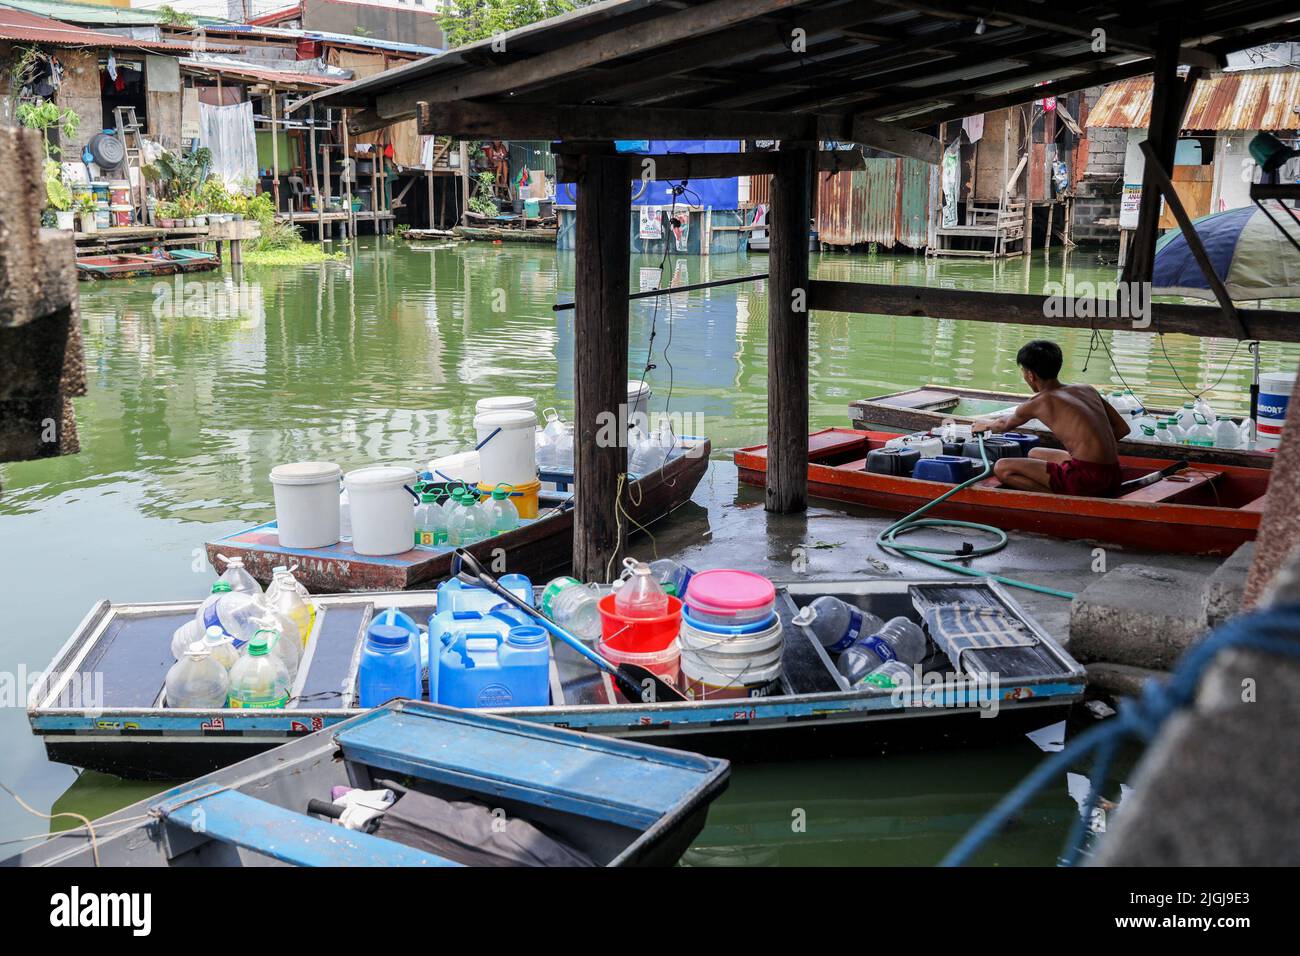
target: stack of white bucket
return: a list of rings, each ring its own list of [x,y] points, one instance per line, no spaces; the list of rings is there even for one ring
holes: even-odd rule
[[[775,591],[770,581],[752,572],[718,569],[693,574],[687,587],[679,638],[683,686],[689,698],[698,699],[763,697],[779,691],[783,645],[782,625],[774,610]]]
[[[1278,447],[1288,410],[1289,401],[1297,376],[1297,372],[1276,372],[1261,374],[1260,379],[1260,390],[1258,402],[1257,430],[1258,434],[1256,448],[1260,450],[1274,449]]]

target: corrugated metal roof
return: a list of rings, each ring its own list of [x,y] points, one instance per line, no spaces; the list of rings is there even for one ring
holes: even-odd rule
[[[104,26],[124,27],[133,26],[155,26],[161,23],[162,17],[156,10],[142,7],[116,7],[99,4],[70,2],[66,0],[0,0],[0,7],[8,7],[69,23],[95,27]],[[225,22],[219,18],[195,15],[196,22],[202,24]]]
[[[302,89],[306,88],[319,89],[336,86],[349,82],[349,78],[336,77],[300,72],[269,70],[264,65],[232,61],[219,61],[180,59],[181,66],[186,72],[198,74],[219,74],[234,76],[241,79],[270,83],[280,86]]]
[[[295,40],[305,39],[339,45],[348,45],[385,51],[409,53],[425,56],[441,53],[443,49],[423,45],[355,35],[309,30],[241,24],[222,24],[208,29],[208,35],[228,35],[233,38],[247,36]]]
[[[1213,74],[1198,80],[1192,92],[1183,124],[1185,130],[1262,130],[1288,131],[1300,129],[1300,70],[1285,68]],[[1152,77],[1144,76],[1121,81],[1108,86],[1089,112],[1087,127],[1146,128],[1149,121],[1152,92]]]
[[[0,6],[0,40],[31,43],[62,47],[73,47],[188,51],[192,48],[190,43],[169,41],[140,40],[92,30],[62,22],[10,7]]]

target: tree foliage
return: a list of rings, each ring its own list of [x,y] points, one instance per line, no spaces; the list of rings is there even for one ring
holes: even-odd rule
[[[586,4],[587,0],[456,0],[452,12],[439,19],[450,47],[458,47],[480,40],[487,39],[532,23],[568,12]]]

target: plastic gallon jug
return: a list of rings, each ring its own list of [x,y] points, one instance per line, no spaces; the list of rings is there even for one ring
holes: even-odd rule
[[[404,553],[412,548],[414,537],[414,512],[411,495],[405,488],[416,480],[415,470],[402,466],[372,466],[348,472],[345,481],[349,496],[353,551],[361,555],[381,556]]]
[[[521,485],[535,480],[537,475],[535,431],[537,423],[535,413],[524,410],[509,410],[476,415],[474,420],[480,464],[480,483],[492,485],[502,482]]]
[[[895,617],[873,634],[861,636],[839,656],[838,669],[851,686],[855,685],[865,676],[887,662],[897,660],[908,665],[919,663],[926,654],[927,642],[919,626],[904,617]]]
[[[916,433],[887,440],[885,449],[893,450],[907,448],[915,449],[921,458],[932,457],[942,454],[943,439],[924,433]]]
[[[218,581],[212,587],[211,594],[200,606],[196,613],[196,620],[201,633],[205,633],[208,627],[217,626],[232,638],[236,649],[241,649],[251,638],[256,628],[253,620],[262,613],[262,605],[251,595],[240,592],[234,592],[228,582]]]
[[[270,613],[265,612],[263,616],[255,619],[259,633],[263,633],[265,637],[272,656],[276,658],[284,665],[291,683],[296,677],[302,653],[302,646],[296,630],[292,630],[292,625],[285,627],[280,619]]]
[[[548,583],[542,594],[540,603],[542,612],[552,621],[586,642],[595,642],[601,635],[601,621],[598,604],[601,594],[594,586],[583,583],[572,577],[557,577]]]
[[[1209,425],[1206,419],[1199,413],[1193,413],[1194,425],[1185,433],[1184,443],[1190,446],[1203,447],[1213,447],[1215,436],[1214,430]]]
[[[547,633],[541,626],[524,625],[511,628],[503,639],[498,633],[468,632],[443,648],[438,661],[437,702],[449,706],[467,708],[544,706],[550,703],[549,682],[550,646]]]
[[[415,510],[415,525],[414,542],[416,546],[433,547],[446,546],[448,542],[447,515],[437,500],[437,494],[425,492],[421,496],[421,502]]]
[[[269,640],[275,636],[271,633],[259,631],[249,643],[247,651],[230,671],[230,693],[228,706],[232,708],[246,708],[267,709],[284,708],[289,701],[290,681],[287,670],[281,660],[270,653]]]
[[[657,618],[664,615],[668,608],[668,598],[648,565],[630,558],[625,560],[625,567],[630,574],[620,588],[615,593],[615,611],[624,618],[641,619]]]
[[[234,666],[240,656],[233,646],[231,638],[217,627],[213,626],[208,628],[201,643],[215,661],[228,671]]]
[[[673,559],[666,558],[652,561],[649,566],[663,589],[671,596],[683,597],[691,579],[694,574],[693,569]]]
[[[1241,430],[1237,423],[1227,418],[1220,418],[1214,424],[1214,447],[1225,449],[1236,449],[1242,445],[1242,439]]]
[[[503,603],[499,596],[478,585],[465,583],[456,578],[450,578],[437,585],[437,615],[446,612],[469,611],[487,612]],[[522,574],[508,573],[497,578],[500,585],[530,606],[535,606],[531,579]]]
[[[184,623],[174,631],[171,641],[171,652],[174,660],[180,660],[184,655],[192,643],[203,639],[205,631],[198,620],[191,618]]]
[[[193,642],[180,659],[169,670],[165,679],[166,705],[171,708],[217,709],[226,707],[230,681],[226,668],[215,660],[203,642]]]
[[[809,628],[828,652],[838,654],[844,651],[861,636],[873,634],[884,626],[884,621],[875,614],[856,607],[832,595],[822,595],[802,608],[791,622]]]
[[[519,527],[520,515],[510,496],[513,489],[509,484],[500,483],[493,490],[490,496],[478,506],[486,513],[489,536],[494,536],[512,531]]]
[[[314,606],[304,599],[300,585],[286,566],[279,566],[273,572],[273,578],[263,602],[282,617],[291,621],[297,630],[300,645],[305,647],[309,639],[315,617]]]
[[[341,470],[337,464],[330,462],[298,462],[279,465],[272,469],[270,476],[274,491],[278,535],[282,546],[292,548],[320,548],[335,544],[340,540],[341,532],[338,484]]]
[[[944,455],[919,459],[913,471],[912,478],[954,484],[967,480],[974,473],[973,461],[963,455]]]
[[[867,456],[864,470],[869,473],[900,477],[910,477],[920,457],[919,449],[911,447],[872,449]],[[939,448],[942,452],[942,442]]]
[[[460,507],[448,517],[448,542],[454,547],[463,547],[486,539],[489,535],[489,516],[480,508],[477,497],[471,494],[464,494],[458,499]]]
[[[420,699],[421,695],[421,680],[420,651],[405,627],[375,623],[369,627],[360,657],[358,676],[358,694],[360,706],[367,708],[379,706],[394,698]]]
[[[224,564],[225,568],[219,579],[230,584],[233,591],[245,593],[258,597],[264,593],[261,586],[246,569],[242,558],[237,557],[229,558],[223,555],[217,555],[218,560]]]

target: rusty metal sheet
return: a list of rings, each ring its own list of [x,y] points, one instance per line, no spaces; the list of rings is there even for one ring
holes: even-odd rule
[[[1289,69],[1265,69],[1227,73],[1216,73],[1198,80],[1191,94],[1183,126],[1187,130],[1294,130],[1300,128],[1300,118],[1292,109],[1300,100],[1300,71]],[[1086,127],[1143,128],[1148,127],[1152,93],[1152,78],[1145,76],[1118,82],[1107,87],[1089,113]]]
[[[896,243],[900,160],[892,158],[872,158],[865,160],[865,169],[819,174],[817,197],[817,226],[820,242],[844,246],[873,243],[889,248]]]
[[[925,246],[927,241],[927,227],[930,204],[930,164],[915,159],[907,158],[902,160],[899,177],[899,207],[896,234],[897,241],[908,248],[919,249]]]

